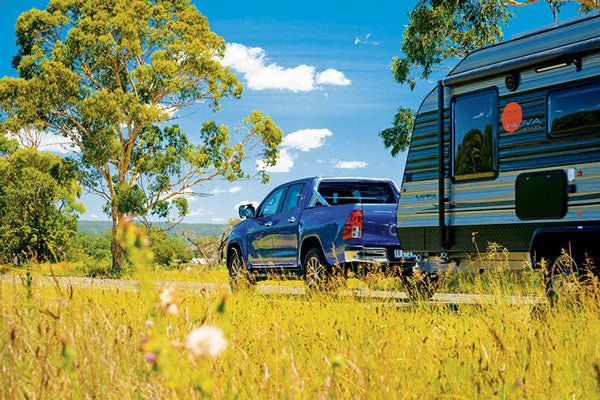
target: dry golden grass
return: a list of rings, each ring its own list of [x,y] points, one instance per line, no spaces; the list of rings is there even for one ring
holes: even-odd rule
[[[593,398],[600,392],[600,319],[597,288],[587,290],[574,301],[563,299],[554,306],[511,305],[498,296],[495,304],[454,308],[421,302],[402,304],[378,301],[361,301],[339,297],[331,293],[315,293],[302,297],[264,296],[252,291],[237,292],[226,297],[220,293],[196,293],[180,291],[172,296],[180,311],[175,315],[162,312],[158,293],[147,285],[141,292],[118,289],[88,289],[38,285],[34,277],[31,286],[8,282],[0,283],[0,398],[191,398],[209,395],[218,398],[466,398]],[[201,324],[222,328],[229,345],[217,359],[193,358],[185,346],[186,335]],[[156,353],[159,361],[147,362],[148,352]],[[153,328],[145,329],[147,319],[153,322]]]
[[[140,290],[89,288],[41,285],[39,277],[26,276],[21,280],[14,275],[0,282],[0,399],[27,398],[66,398],[149,399],[180,398],[321,399],[348,398],[355,399],[434,398],[462,399],[483,398],[584,399],[597,397],[600,392],[600,290],[596,279],[586,287],[576,287],[553,304],[514,304],[508,295],[533,295],[540,299],[544,292],[535,273],[508,274],[496,271],[480,275],[448,275],[442,288],[486,295],[484,304],[453,307],[420,300],[404,303],[376,300],[361,300],[338,295],[336,290],[297,296],[267,296],[253,290],[241,290],[230,294],[201,290],[194,292],[181,288],[173,291],[155,290],[152,279],[166,279],[151,268],[152,262],[142,231],[125,225],[122,240],[139,272]],[[359,283],[394,287],[396,281],[379,277]],[[419,285],[404,287],[412,293],[418,293]],[[222,332],[228,343],[223,352]]]

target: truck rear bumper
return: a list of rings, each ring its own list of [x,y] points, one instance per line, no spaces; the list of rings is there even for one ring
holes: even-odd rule
[[[345,248],[344,255],[344,261],[348,263],[349,262],[366,262],[386,264],[389,262],[388,255],[388,250],[385,248],[373,247],[353,246],[349,246]]]
[[[416,259],[414,255],[402,252],[398,246],[389,246],[385,247],[352,245],[350,246],[346,246],[344,250],[344,262],[349,263],[367,263],[390,264],[405,264],[414,263]]]

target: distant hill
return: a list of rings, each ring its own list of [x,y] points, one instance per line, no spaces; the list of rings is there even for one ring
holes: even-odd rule
[[[222,224],[188,223],[180,223],[167,232],[171,235],[176,236],[181,232],[185,230],[194,232],[196,235],[203,236],[220,236],[224,227]],[[78,230],[86,233],[99,235],[111,230],[113,224],[109,221],[92,221],[80,220],[78,223]],[[154,223],[153,225],[159,228],[163,228],[167,225],[164,223]]]

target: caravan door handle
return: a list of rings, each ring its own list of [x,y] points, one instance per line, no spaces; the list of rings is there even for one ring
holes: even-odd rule
[[[288,219],[289,224],[290,223],[292,223],[296,222],[295,216],[294,218],[292,215],[292,217]]]
[[[269,221],[264,224],[266,227],[269,227],[273,225],[273,222],[271,221]]]

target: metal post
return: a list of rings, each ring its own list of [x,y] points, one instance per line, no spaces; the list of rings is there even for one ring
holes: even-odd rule
[[[438,158],[438,212],[439,234],[440,245],[442,250],[446,249],[447,242],[446,237],[445,210],[445,175],[445,148],[444,117],[444,89],[443,82],[441,79],[438,83],[438,120],[439,124],[438,129],[439,133],[438,148],[439,153]]]

